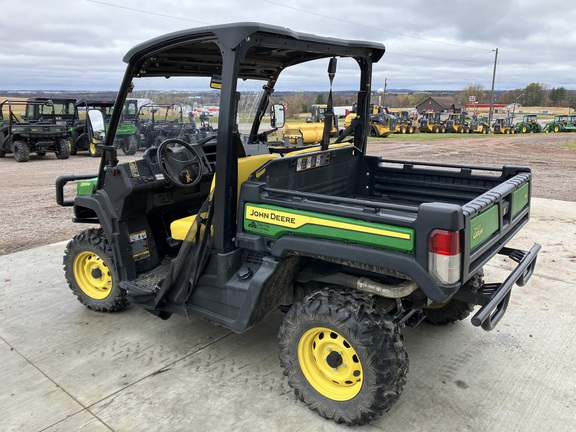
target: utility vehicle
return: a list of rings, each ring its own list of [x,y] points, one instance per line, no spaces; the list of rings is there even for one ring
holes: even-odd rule
[[[489,331],[504,317],[514,284],[525,285],[534,270],[539,244],[524,252],[507,244],[528,220],[530,213],[531,169],[512,165],[499,168],[437,164],[387,159],[366,154],[370,131],[371,68],[385,53],[383,44],[321,37],[255,22],[198,28],[165,35],[136,46],[126,54],[127,69],[116,99],[119,104],[142,87],[149,95],[156,82],[167,83],[170,89],[197,89],[194,79],[221,90],[217,135],[194,143],[171,138],[144,152],[141,159],[118,164],[113,141],[122,117],[115,109],[105,138],[101,166],[97,175],[66,175],[56,180],[57,203],[73,206],[75,222],[95,224],[71,240],[65,249],[64,272],[70,288],[83,304],[97,311],[117,311],[134,304],[165,320],[173,314],[196,315],[238,333],[244,332],[278,309],[286,313],[279,331],[280,362],[297,397],[322,416],[348,424],[364,424],[391,408],[401,395],[408,371],[408,356],[403,343],[402,328],[426,320],[437,325],[464,319],[476,305],[481,305],[471,322]],[[327,68],[330,87],[323,134],[317,146],[281,155],[269,152],[268,133],[284,126],[284,106],[270,103],[276,83],[285,77],[309,76],[310,71]],[[339,137],[331,137],[332,83],[337,71],[337,59],[347,67],[354,65],[358,71],[357,113]],[[503,283],[483,283],[483,266],[498,253],[518,262]],[[250,124],[237,123],[238,110],[256,89],[263,89]],[[78,193],[74,200],[64,200],[65,184],[77,181]],[[95,116],[96,130],[104,123]],[[263,123],[269,112],[270,127]]]
[[[45,156],[47,152],[55,152],[57,159],[67,159],[69,155],[69,148],[66,139],[68,133],[66,120],[60,118],[60,114],[56,114],[55,105],[50,100],[40,101],[18,101],[6,100],[0,104],[0,158],[11,152],[17,162],[27,162],[30,158],[30,153],[34,152],[39,156]],[[19,118],[15,110],[22,111]]]
[[[86,118],[85,115],[89,110],[100,110],[106,123],[108,122],[114,105],[114,100],[91,100],[83,99],[76,102],[74,108],[74,120],[69,130],[69,135],[67,139],[71,155],[76,155],[78,151],[83,151],[87,150],[92,156],[101,156],[102,152],[96,148],[95,143],[90,143]]]
[[[141,106],[139,110],[137,128],[141,137],[141,141],[140,146],[147,148],[155,146],[156,147],[168,138],[177,138],[182,139],[189,143],[195,142],[202,138],[206,137],[199,129],[193,116],[184,113],[185,105],[181,103],[163,104],[148,103]]]

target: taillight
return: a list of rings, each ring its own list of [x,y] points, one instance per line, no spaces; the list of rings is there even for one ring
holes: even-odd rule
[[[460,281],[461,265],[461,247],[460,232],[456,231],[434,230],[430,235],[428,243],[429,255],[429,271],[440,283],[447,284],[452,284]]]

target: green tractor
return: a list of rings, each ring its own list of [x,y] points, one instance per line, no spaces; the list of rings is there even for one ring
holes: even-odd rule
[[[542,131],[542,127],[538,122],[537,115],[533,114],[529,115],[524,115],[522,121],[517,123],[514,127],[515,133],[539,133]]]
[[[564,132],[576,132],[576,126],[573,120],[573,116],[561,115],[557,115],[552,122],[547,123],[542,130],[542,132],[548,133],[555,132],[553,133]]]

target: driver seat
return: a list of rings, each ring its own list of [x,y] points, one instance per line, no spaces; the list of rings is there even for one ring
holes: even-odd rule
[[[261,155],[256,155],[248,157],[243,157],[238,159],[238,190],[237,203],[239,200],[241,186],[253,172],[257,170],[269,161],[279,157],[277,154],[265,154]],[[171,237],[175,240],[184,240],[196,217],[196,214],[173,221],[170,226]],[[216,177],[214,175],[211,186],[211,192],[214,190]]]

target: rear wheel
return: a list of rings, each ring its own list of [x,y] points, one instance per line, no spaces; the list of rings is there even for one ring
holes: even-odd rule
[[[118,278],[111,247],[105,237],[101,229],[90,229],[75,236],[68,244],[66,248],[63,262],[64,266],[65,276],[70,288],[77,297],[80,302],[89,308],[98,311],[111,312],[124,309],[128,304],[125,291],[118,286]]]
[[[285,317],[279,333],[280,347],[280,361],[289,384],[299,399],[322,416],[349,425],[363,425],[391,408],[398,399],[405,383],[408,369],[408,358],[403,346],[403,338],[398,327],[391,318],[382,312],[372,297],[348,291],[339,291],[331,288],[313,293],[297,304],[293,305]]]
[[[376,127],[372,126],[370,129],[370,136],[373,137],[379,137],[379,135],[378,131]]]
[[[64,139],[58,139],[56,145],[56,157],[59,159],[68,159],[70,155],[70,150],[69,143]]]
[[[30,150],[28,146],[25,141],[15,141],[14,144],[13,151],[14,155],[14,159],[18,162],[25,162],[29,160],[30,154]]]
[[[435,325],[444,325],[458,321],[467,318],[473,310],[476,305],[458,300],[450,300],[445,303],[433,303],[426,308],[426,321]],[[461,289],[475,293],[483,285],[483,270],[481,270],[473,276]]]
[[[405,134],[406,132],[406,127],[404,126],[400,126],[399,130],[400,134]]]

